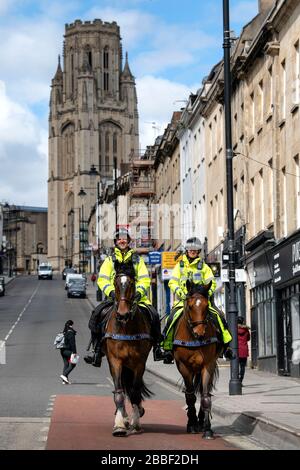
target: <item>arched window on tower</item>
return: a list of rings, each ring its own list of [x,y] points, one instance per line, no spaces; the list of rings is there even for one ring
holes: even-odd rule
[[[105,153],[108,154],[109,152],[109,132],[106,132],[105,137]]]
[[[71,95],[73,98],[74,92],[74,87],[75,79],[74,75],[75,71],[74,64],[74,55],[75,54],[71,53]]]
[[[103,83],[104,91],[108,91],[109,89],[109,50],[107,45],[104,49],[103,54]]]
[[[117,153],[117,134],[116,131],[113,135],[113,153],[115,157]]]
[[[61,166],[60,164],[61,172],[62,177],[68,176],[72,176],[74,172],[75,164],[75,156],[74,135],[75,129],[73,124],[69,123],[63,128],[62,133],[62,145]]]

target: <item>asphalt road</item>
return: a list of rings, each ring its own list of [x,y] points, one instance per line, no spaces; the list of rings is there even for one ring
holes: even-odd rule
[[[0,299],[0,340],[6,340],[6,364],[0,366],[0,449],[44,449],[48,443],[48,448],[64,448],[59,437],[62,428],[56,425],[64,418],[71,426],[64,425],[64,442],[66,434],[73,432],[73,425],[81,421],[86,427],[90,416],[96,416],[101,421],[99,411],[93,413],[93,405],[106,410],[103,416],[104,421],[101,429],[106,432],[103,436],[107,446],[118,449],[119,440],[111,436],[114,409],[112,392],[113,388],[109,371],[105,359],[101,368],[97,369],[85,364],[82,358],[89,340],[88,321],[91,309],[87,299],[68,299],[64,287],[64,283],[58,275],[52,280],[38,280],[36,276],[24,276],[16,279],[7,286],[6,295]],[[181,416],[179,434],[182,438],[190,438],[185,433],[185,417],[183,393],[146,372],[145,381],[155,395],[149,404],[148,423],[148,432],[154,431],[158,443],[169,442],[172,449],[172,431],[169,436],[167,423],[171,420],[176,428],[176,415]],[[59,352],[52,346],[55,337],[69,319],[74,320],[74,327],[77,332],[77,349],[82,359],[70,376],[73,385],[63,385],[59,377],[62,372],[62,360]],[[209,448],[261,448],[255,443],[247,441],[229,429],[225,429],[215,423],[216,431],[227,440],[219,438]],[[159,430],[160,410],[164,410],[165,418],[164,429],[160,437]],[[135,442],[131,440],[131,449],[136,441],[141,449],[143,440],[141,434]],[[92,448],[99,448],[99,441],[95,441]],[[92,433],[88,441],[91,446]],[[81,439],[81,446],[86,447]],[[74,448],[79,448],[74,441]],[[167,437],[161,439],[162,434]]]

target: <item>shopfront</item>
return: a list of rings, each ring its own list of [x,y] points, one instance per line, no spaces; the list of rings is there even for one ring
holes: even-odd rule
[[[248,254],[245,259],[246,268],[248,275],[248,286],[250,293],[250,316],[251,338],[251,365],[261,370],[265,370],[273,373],[277,373],[277,332],[276,309],[276,301],[274,293],[272,262],[272,248],[274,244],[273,232],[268,230],[261,233],[246,244],[245,249]]]
[[[273,253],[274,288],[275,292],[277,320],[278,342],[278,371],[281,375],[285,375],[295,377],[300,377],[300,366],[292,363],[293,346],[293,342],[300,340],[300,233],[298,230],[295,234],[274,247]]]

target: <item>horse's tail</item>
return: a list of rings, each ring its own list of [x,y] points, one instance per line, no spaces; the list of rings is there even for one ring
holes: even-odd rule
[[[126,367],[123,367],[122,372],[122,383],[126,394],[129,398],[130,399],[135,394],[137,390],[133,388],[133,380],[134,374],[132,370]],[[145,384],[142,378],[141,377],[139,391],[141,395],[141,399],[144,400],[145,398],[149,398],[154,394]]]

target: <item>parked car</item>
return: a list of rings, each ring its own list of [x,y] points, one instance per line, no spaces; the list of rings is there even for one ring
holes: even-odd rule
[[[66,278],[65,289],[67,290],[70,284],[70,280],[73,279],[80,279],[84,281],[86,285],[86,279],[84,275],[83,274],[71,273],[67,273]]]
[[[5,281],[4,277],[0,277],[0,296],[4,296],[5,294]]]
[[[52,267],[50,264],[46,263],[41,263],[38,268],[38,279],[48,279],[52,280],[53,274]]]
[[[85,279],[74,278],[69,280],[69,286],[67,290],[67,294],[68,298],[73,297],[81,297],[85,298],[86,296],[86,284]]]
[[[77,270],[75,268],[69,267],[65,267],[63,271],[62,272],[62,280],[65,280],[68,273],[73,273],[73,274],[77,273]]]

